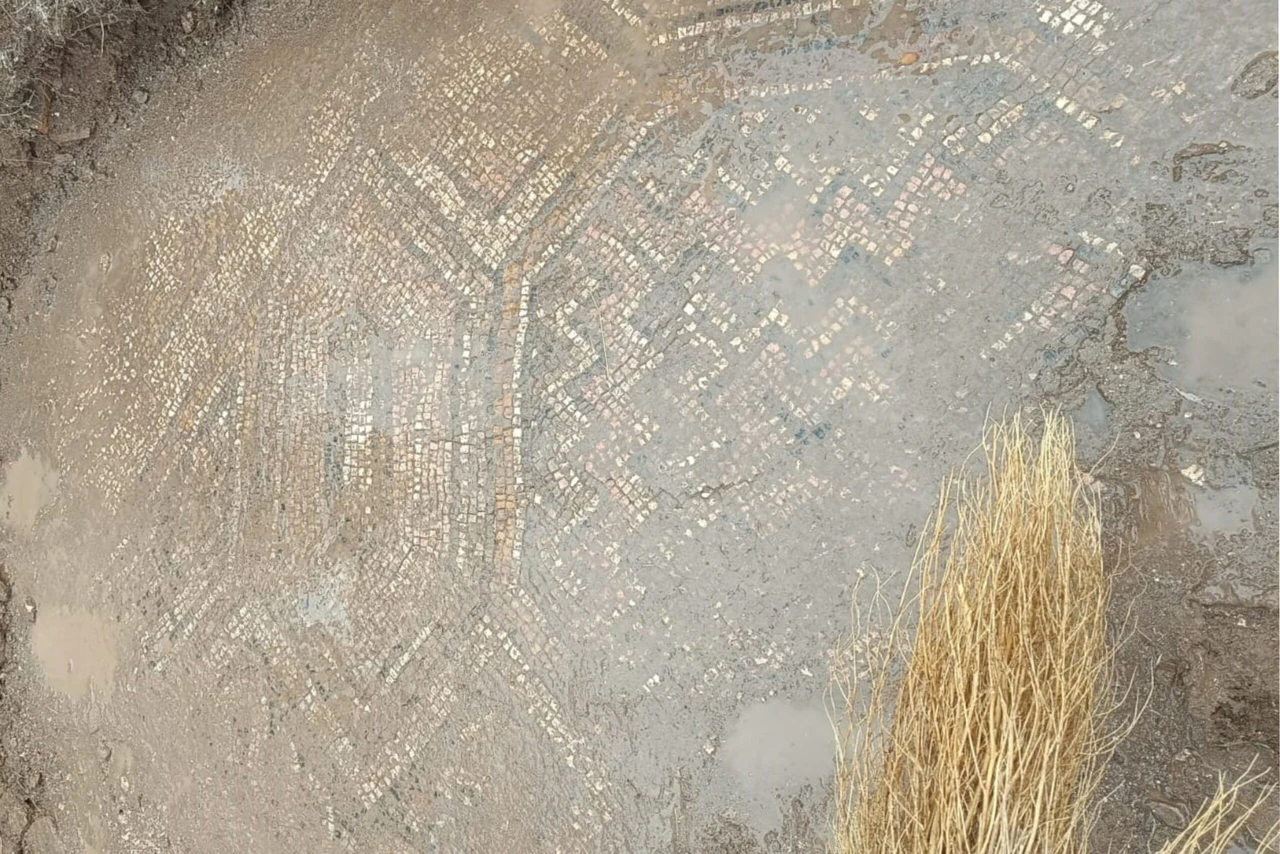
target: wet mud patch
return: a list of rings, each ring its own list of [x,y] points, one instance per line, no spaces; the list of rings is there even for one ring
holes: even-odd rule
[[[58,252],[64,241],[57,233],[58,216],[67,198],[89,185],[107,183],[115,179],[107,163],[117,134],[143,123],[154,92],[174,77],[187,80],[191,92],[201,88],[192,69],[218,49],[230,49],[246,29],[241,0],[143,0],[142,4],[69,3],[65,6],[102,11],[73,17],[60,39],[31,38],[8,69],[17,85],[3,94],[12,98],[0,108],[0,342],[30,318],[14,305],[30,296],[19,290],[33,259]],[[3,852],[66,852],[66,813],[57,813],[49,802],[47,781],[61,745],[32,742],[14,731],[20,703],[14,688],[16,660],[30,641],[37,669],[72,704],[85,709],[108,696],[112,686],[115,654],[113,626],[91,614],[39,608],[34,599],[13,598],[7,566],[40,530],[59,499],[61,477],[53,461],[36,451],[14,447],[12,434],[5,438],[0,490],[0,664],[6,675],[0,686],[0,848]],[[49,277],[25,285],[36,290],[46,310],[61,287],[72,284]],[[0,380],[0,389],[10,394],[16,376],[10,364]],[[0,52],[8,45],[5,22],[0,22]]]
[[[1094,842],[1118,850],[1137,850],[1175,834],[1215,786],[1217,773],[1238,774],[1252,764],[1278,772],[1277,596],[1276,377],[1276,277],[1274,244],[1240,233],[1216,231],[1202,235],[1200,248],[1180,246],[1178,259],[1121,295],[1106,322],[1039,378],[1045,399],[1075,412],[1084,464],[1093,466],[1103,512],[1107,561],[1114,568],[1112,621],[1119,638],[1118,676],[1121,686],[1130,686],[1130,705],[1120,716],[1131,715],[1136,702],[1147,706],[1109,768],[1102,816]],[[1268,808],[1251,827],[1259,829],[1277,814]]]
[[[776,817],[775,797],[779,794],[793,794],[802,787],[823,784],[832,773],[833,759],[832,735],[826,712],[821,704],[799,705],[777,699],[746,708],[728,733],[723,746],[724,758],[735,776],[744,799],[754,814],[751,822],[756,826],[768,826]]]
[[[11,723],[15,716],[15,702],[8,690],[0,691],[0,850],[17,852],[32,851],[58,851],[54,847],[38,848],[46,841],[58,842],[53,822],[43,809],[45,750],[32,751],[17,739]],[[0,537],[0,672],[10,675],[15,637],[14,617],[20,613],[33,614],[33,609],[14,602],[12,584],[7,566],[10,551],[5,541],[12,541],[16,531],[9,525],[31,521],[48,500],[56,486],[56,478],[39,457],[23,454],[5,466],[5,483],[0,489],[6,510],[4,537]],[[11,517],[15,500],[19,511]]]
[[[31,641],[34,655],[48,684],[56,691],[73,701],[83,700],[91,696],[102,703],[109,700],[114,686],[116,663],[116,639],[113,625],[98,616],[85,612],[44,609],[32,628]]]
[[[1145,205],[1140,215],[1146,237],[1144,254],[1157,260],[1157,269],[1167,274],[1178,270],[1177,264],[1182,261],[1205,262],[1221,266],[1243,265],[1252,259],[1249,249],[1254,236],[1254,229],[1243,224],[1209,226],[1208,222],[1212,212],[1202,203],[1191,202],[1183,205],[1153,202]]]
[[[59,474],[42,455],[25,450],[17,458],[5,466],[3,484],[0,484],[0,509],[6,529],[11,533],[21,535],[29,534],[34,528],[40,513],[56,496],[59,480]]]
[[[1280,279],[1275,259],[1269,262],[1230,269],[1199,263],[1185,264],[1178,274],[1154,281],[1125,304],[1127,346],[1132,352],[1155,348],[1160,357],[1156,362],[1157,375],[1193,398],[1246,396],[1262,400],[1275,397],[1280,362],[1274,345],[1280,332],[1276,317],[1280,309]]]

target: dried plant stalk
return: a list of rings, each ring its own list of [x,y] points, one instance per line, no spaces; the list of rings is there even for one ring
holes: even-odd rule
[[[1097,510],[1083,474],[1076,468],[1074,440],[1068,422],[1050,414],[1035,441],[1018,418],[988,427],[985,438],[986,478],[954,478],[944,487],[937,512],[919,546],[904,596],[886,634],[858,632],[873,645],[851,640],[833,666],[839,738],[834,845],[837,854],[1069,854],[1088,851],[1096,793],[1106,762],[1132,725],[1106,729],[1120,707],[1113,686],[1113,648],[1107,633],[1108,586],[1104,571]],[[1263,776],[1248,771],[1233,783],[1223,781],[1187,827],[1158,854],[1225,854],[1276,788],[1267,785],[1251,798]],[[1280,836],[1280,823],[1267,831],[1256,850],[1270,851]]]
[[[855,667],[837,665],[835,686],[847,717],[841,728],[834,843],[839,854],[992,854],[997,851],[1065,854],[1085,849],[1091,824],[1093,796],[1118,735],[1104,730],[1116,702],[1112,689],[1112,648],[1107,635],[1108,585],[1104,574],[1097,511],[1082,474],[1076,469],[1071,426],[1059,416],[1049,416],[1036,442],[1018,417],[989,427],[985,436],[986,478],[953,478],[944,489],[938,509],[917,550],[911,576],[918,592],[900,602],[885,643],[861,675]]]
[[[1242,835],[1250,819],[1270,800],[1276,798],[1276,787],[1272,784],[1265,785],[1250,797],[1250,791],[1266,776],[1265,772],[1253,773],[1251,768],[1233,782],[1228,782],[1225,777],[1220,777],[1215,795],[1208,799],[1188,825],[1174,838],[1159,849],[1159,854],[1229,854],[1235,841]],[[1280,821],[1264,832],[1254,850],[1261,852],[1274,851],[1280,839]]]

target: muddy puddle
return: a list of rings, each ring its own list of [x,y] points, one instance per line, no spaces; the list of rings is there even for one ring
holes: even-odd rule
[[[1280,364],[1277,349],[1280,276],[1273,251],[1265,262],[1227,268],[1206,264],[1187,264],[1178,274],[1152,282],[1128,301],[1125,310],[1128,347],[1133,351],[1155,351],[1157,373],[1171,384],[1192,404],[1208,402],[1231,407],[1264,401],[1274,408]],[[1244,478],[1217,465],[1193,463],[1182,470],[1181,477],[1167,477],[1167,497],[1156,503],[1167,510],[1168,520],[1206,542],[1255,530],[1261,498],[1258,489]],[[1088,399],[1082,412],[1091,408]]]
[[[1178,275],[1154,281],[1128,301],[1125,311],[1129,349],[1138,351],[1156,348],[1162,357],[1157,366],[1158,373],[1188,396],[1221,400],[1235,396],[1275,398],[1280,361],[1277,357],[1278,314],[1278,268],[1273,251],[1270,261],[1243,267],[1223,268],[1206,264],[1187,264]]]
[[[19,457],[5,466],[3,484],[0,488],[0,511],[3,515],[5,528],[11,533],[26,534],[32,532],[40,512],[53,500],[58,490],[59,474],[44,457],[24,450]]]
[[[46,681],[53,689],[74,701],[80,701],[92,695],[99,700],[109,699],[112,692],[117,661],[115,632],[111,623],[91,613],[53,610],[40,613],[32,631],[32,650]]]
[[[1228,537],[1255,530],[1261,499],[1259,491],[1254,485],[1242,482],[1216,486],[1205,481],[1203,468],[1189,465],[1184,471],[1154,470],[1145,473],[1129,485],[1130,498],[1137,510],[1131,535],[1136,544],[1150,544],[1179,531],[1183,531],[1210,545],[1217,537]]]
[[[1254,486],[1241,484],[1214,489],[1196,489],[1193,499],[1196,521],[1192,531],[1203,536],[1215,534],[1233,535],[1254,528],[1254,514],[1258,506],[1260,498],[1258,491]]]
[[[807,784],[820,784],[831,776],[834,758],[834,741],[830,722],[821,703],[797,704],[781,700],[773,700],[748,706],[730,729],[724,743],[724,758],[739,784],[743,800],[751,811],[751,819],[764,827],[778,817],[778,798],[795,792]]]
[[[1097,459],[1110,446],[1112,439],[1112,413],[1114,408],[1094,385],[1089,387],[1080,406],[1071,413],[1076,432],[1077,444],[1083,456],[1088,459]]]

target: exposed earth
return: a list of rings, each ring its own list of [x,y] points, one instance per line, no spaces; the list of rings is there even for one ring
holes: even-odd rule
[[[1098,842],[1136,852],[1178,830],[1223,772],[1277,768],[1277,25],[1266,4],[781,2],[710,5],[649,0],[349,4],[264,1],[212,15],[201,4],[164,5],[145,28],[61,53],[47,122],[2,142],[0,416],[6,617],[0,851],[462,851],[803,852],[823,850],[834,743],[823,702],[831,651],[850,628],[850,593],[860,572],[895,593],[943,476],[970,455],[989,413],[1060,406],[1072,416],[1103,505],[1124,684],[1145,711],[1111,766]]]

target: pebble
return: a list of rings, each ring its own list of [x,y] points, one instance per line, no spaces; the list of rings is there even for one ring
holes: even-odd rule
[[[146,104],[149,99],[149,93],[143,89],[137,89],[132,93],[131,98],[134,103],[140,106]]]
[[[1152,792],[1148,798],[1148,807],[1155,818],[1167,827],[1176,828],[1183,828],[1186,824],[1186,816],[1184,810],[1175,802],[1159,793]]]
[[[1188,480],[1198,486],[1203,486],[1205,483],[1205,471],[1201,465],[1194,463],[1180,470],[1181,474]]]

